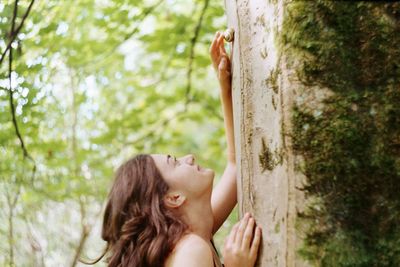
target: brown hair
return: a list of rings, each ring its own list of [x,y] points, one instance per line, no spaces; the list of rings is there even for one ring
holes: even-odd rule
[[[109,194],[103,221],[102,237],[107,243],[107,247],[104,254],[108,254],[107,261],[109,267],[146,266],[163,266],[166,259],[171,252],[178,241],[185,233],[187,229],[187,225],[180,220],[178,216],[166,207],[164,203],[163,198],[167,192],[168,186],[162,177],[151,156],[141,154],[129,160],[120,166],[116,172],[114,183]]]

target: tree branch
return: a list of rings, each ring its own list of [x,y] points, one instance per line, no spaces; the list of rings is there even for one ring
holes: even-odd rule
[[[82,227],[81,231],[81,235],[77,248],[76,248],[73,260],[70,266],[75,267],[77,264],[81,253],[84,247],[86,241],[90,233],[92,226],[91,224],[90,226],[85,222],[86,218],[86,213],[85,204],[82,199],[79,199],[81,218],[81,227]]]
[[[13,198],[8,190],[5,191],[8,207],[8,212],[9,210],[8,217],[9,230],[8,233],[9,253],[9,262],[10,266],[15,266],[14,257],[14,241],[15,243],[14,236],[14,213],[19,196],[21,192],[21,188],[18,184],[17,192],[14,194]]]
[[[35,162],[28,152],[25,145],[24,141],[20,132],[16,118],[13,94],[12,81],[11,77],[12,71],[12,64],[13,58],[12,49],[8,49],[9,55],[8,73],[9,87],[9,101],[11,114],[12,118],[12,122],[14,126],[15,132],[19,140],[21,147],[23,151],[23,157],[29,159],[33,162],[32,179],[33,181],[36,170],[36,164]],[[19,27],[16,31],[14,31],[16,18],[17,18],[18,4],[18,0],[16,0],[15,3],[12,21],[11,24],[11,29],[10,34],[12,37],[10,43],[11,44],[18,32],[21,28],[24,21],[30,9],[25,13],[24,18]],[[30,3],[33,4],[34,0]],[[3,55],[2,58],[3,60]]]
[[[12,27],[12,31],[10,33],[10,40],[6,47],[5,51],[1,54],[0,61],[0,67],[6,55],[8,50],[10,50],[11,46],[13,42],[17,36],[19,32],[22,28],[25,21],[30,12],[35,0],[32,0],[27,10],[24,15],[20,24],[14,32],[14,27],[13,25]],[[15,23],[15,21],[16,17],[14,17],[12,21],[12,25],[16,24]],[[14,8],[15,13],[16,12],[16,8]],[[16,0],[16,3],[18,3],[18,0]]]
[[[41,267],[45,267],[44,259],[44,255],[42,246],[40,242],[35,235],[32,230],[32,226],[30,221],[27,217],[25,213],[23,216],[22,216],[26,226],[27,231],[28,231],[27,235],[28,241],[33,253],[36,256],[38,254]],[[38,264],[38,263],[35,256],[35,265]]]
[[[202,24],[203,19],[209,3],[209,0],[204,0],[204,5],[199,18],[197,25],[196,25],[193,37],[191,39],[191,45],[189,59],[187,73],[186,96],[186,101],[185,105],[186,107],[187,103],[192,101],[192,96],[190,95],[191,91],[191,83],[193,67],[193,63],[195,55],[195,48]]]

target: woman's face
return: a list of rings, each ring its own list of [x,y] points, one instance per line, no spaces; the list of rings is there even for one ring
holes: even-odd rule
[[[196,164],[194,156],[190,154],[180,158],[176,158],[170,155],[152,154],[152,156],[158,169],[168,185],[171,191],[183,193],[188,200],[194,198],[200,197],[207,193],[211,194],[214,175],[214,170],[203,168]]]

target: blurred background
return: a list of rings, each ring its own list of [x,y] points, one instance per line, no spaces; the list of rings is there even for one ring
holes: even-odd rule
[[[0,206],[0,266],[85,266],[77,261],[81,253],[83,259],[97,258],[106,246],[100,237],[103,207],[113,178],[113,172],[122,162],[138,153],[166,153],[178,156],[193,153],[200,164],[214,169],[218,180],[225,165],[225,141],[217,80],[211,65],[208,53],[209,45],[216,31],[225,29],[226,21],[222,1],[196,1],[174,0],[155,1],[115,0],[1,0],[0,6]],[[236,216],[235,210],[215,238],[220,247]],[[96,266],[105,266],[104,261]]]

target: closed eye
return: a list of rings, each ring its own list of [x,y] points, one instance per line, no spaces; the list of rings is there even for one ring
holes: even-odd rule
[[[178,161],[175,156],[174,158],[176,167],[178,165],[180,165],[179,159]]]

